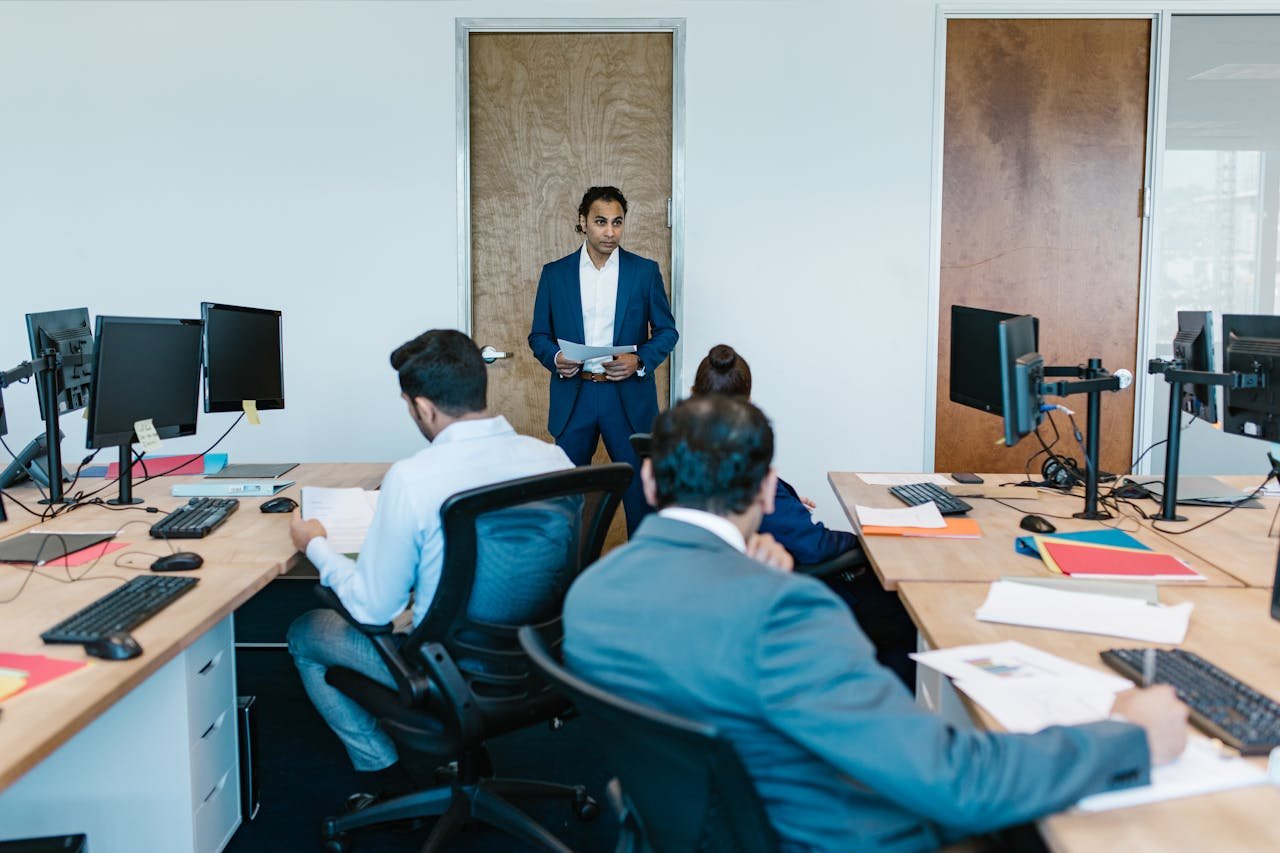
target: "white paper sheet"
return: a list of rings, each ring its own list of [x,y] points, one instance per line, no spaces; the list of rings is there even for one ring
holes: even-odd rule
[[[356,488],[304,487],[301,491],[301,511],[304,519],[316,519],[325,526],[330,545],[340,553],[359,553],[372,521],[379,493]]]
[[[1023,683],[1096,685],[1098,689],[1116,692],[1133,687],[1128,679],[1066,660],[1014,640],[997,643],[962,646],[911,654],[912,659],[958,681],[988,681],[993,684]]]
[[[875,508],[855,505],[856,515],[861,525],[897,527],[930,528],[945,528],[946,524],[935,504],[931,501],[915,506],[896,508]]]
[[[879,485],[883,486],[906,485],[918,483],[930,483],[942,486],[956,485],[956,483],[945,475],[937,473],[916,473],[904,474],[860,473],[856,475],[865,483],[869,485]]]
[[[1152,605],[1138,599],[1038,587],[1025,584],[997,581],[990,585],[988,597],[975,613],[975,617],[982,621],[1096,634],[1168,644],[1180,644],[1186,636],[1193,605],[1188,602],[1172,606]]]
[[[638,348],[634,345],[589,346],[557,338],[557,343],[565,357],[574,361],[585,362],[590,359],[607,358],[619,354],[636,352]]]
[[[1108,718],[1118,690],[1091,682],[1066,681],[1053,684],[994,683],[973,679],[954,682],[955,686],[992,715],[1009,732],[1033,733],[1052,725],[1076,725]]]
[[[1152,783],[1146,786],[1099,794],[1084,798],[1076,805],[1080,810],[1088,812],[1102,811],[1159,801],[1260,784],[1267,782],[1267,774],[1233,753],[1225,753],[1212,741],[1197,735],[1192,735],[1182,756],[1169,764],[1154,768],[1152,772]]]

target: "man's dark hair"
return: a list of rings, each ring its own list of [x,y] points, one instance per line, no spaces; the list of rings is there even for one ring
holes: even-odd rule
[[[711,394],[687,399],[658,416],[653,426],[651,459],[657,490],[657,508],[673,505],[703,510],[720,515],[744,512],[756,496],[769,469],[773,453],[773,432],[766,415],[744,398]]]
[[[396,367],[402,392],[411,398],[424,397],[436,405],[444,414],[454,417],[484,410],[486,406],[487,382],[486,366],[476,345],[468,336],[456,330],[430,330],[397,348],[391,355],[392,366]]]
[[[751,371],[745,359],[730,345],[720,344],[713,347],[697,368],[691,394],[696,396],[713,393],[750,397],[752,385]]]
[[[588,217],[591,205],[597,201],[616,202],[621,206],[624,216],[626,215],[628,208],[627,202],[621,191],[617,188],[612,186],[595,186],[589,188],[584,195],[578,210],[579,217]],[[575,232],[580,233],[585,233],[580,224],[575,224]]]

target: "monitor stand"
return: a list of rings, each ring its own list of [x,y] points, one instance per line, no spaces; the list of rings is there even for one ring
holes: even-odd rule
[[[130,444],[119,445],[118,490],[118,497],[106,500],[106,503],[112,505],[129,505],[140,504],[144,502],[139,498],[132,497],[132,449]]]
[[[0,488],[9,488],[29,478],[45,489],[51,488],[48,472],[48,452],[47,435],[41,434],[28,443],[16,456],[0,475]],[[61,471],[62,482],[70,482],[72,478],[64,466]],[[59,431],[59,439],[65,437]]]

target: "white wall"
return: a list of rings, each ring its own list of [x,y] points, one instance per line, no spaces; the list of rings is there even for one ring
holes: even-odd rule
[[[682,326],[686,388],[701,355],[721,340],[738,346],[753,364],[758,402],[776,419],[781,473],[822,505],[822,518],[844,524],[824,479],[827,469],[920,469],[924,460],[932,148],[935,4],[926,0],[793,2],[525,2],[7,2],[0,5],[0,278],[6,319],[0,322],[0,363],[6,368],[27,357],[23,312],[81,305],[103,314],[196,316],[201,299],[280,308],[285,314],[287,410],[265,413],[261,428],[240,427],[223,446],[239,460],[392,460],[421,445],[402,408],[385,356],[394,345],[426,328],[458,324],[454,29],[456,17],[684,17],[687,21],[686,247]],[[13,386],[5,394],[13,449],[39,430],[32,387]],[[166,451],[198,451],[230,424],[232,415],[210,415],[195,439],[166,442]],[[80,456],[84,426],[76,416],[65,418],[67,458]]]

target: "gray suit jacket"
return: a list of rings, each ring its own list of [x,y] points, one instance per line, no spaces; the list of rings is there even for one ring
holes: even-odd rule
[[[1065,808],[1086,794],[1147,782],[1150,756],[1142,729],[1119,721],[1047,729],[1031,736],[958,730],[918,707],[894,675],[876,663],[873,648],[838,597],[814,579],[766,569],[698,526],[650,515],[631,540],[586,571],[571,588],[564,611],[565,657],[571,669],[617,694],[717,726],[734,742],[762,797],[771,820],[789,849],[906,851],[932,848],[944,840],[1021,822]]]

